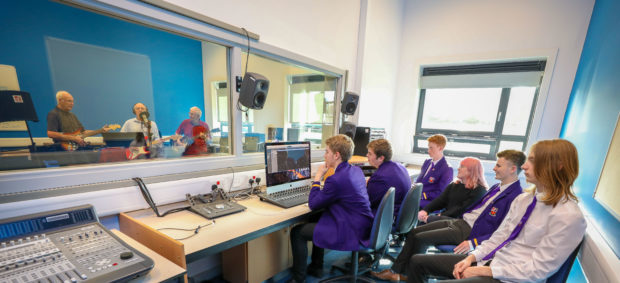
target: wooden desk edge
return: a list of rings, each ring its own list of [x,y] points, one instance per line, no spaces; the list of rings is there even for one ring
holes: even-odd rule
[[[112,229],[111,231],[125,242],[150,258],[154,261],[154,268],[149,273],[142,277],[136,278],[130,282],[162,282],[185,275],[186,273],[186,269],[182,268],[155,252],[140,243],[127,235],[116,229]]]

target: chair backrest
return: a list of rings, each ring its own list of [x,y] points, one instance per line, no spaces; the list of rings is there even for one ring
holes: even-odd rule
[[[393,222],[394,201],[395,197],[395,187],[390,187],[384,196],[379,206],[373,222],[373,225],[371,230],[369,246],[367,248],[374,250],[378,250],[383,248],[387,244]]]
[[[559,270],[546,280],[547,283],[562,283],[566,282],[577,255],[583,242],[583,239],[578,246],[575,249],[569,256],[565,262],[562,265]]]
[[[409,232],[417,224],[418,218],[419,206],[423,185],[420,183],[413,183],[412,186],[405,196],[398,213],[392,233],[395,234],[405,234]]]

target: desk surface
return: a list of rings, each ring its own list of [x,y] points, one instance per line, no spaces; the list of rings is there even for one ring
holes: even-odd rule
[[[132,283],[143,282],[161,282],[172,278],[179,277],[185,274],[186,270],[173,263],[160,255],[144,246],[130,237],[113,228],[112,232],[128,244],[144,254],[154,261],[154,268],[146,275],[135,279],[131,281]]]
[[[251,198],[237,202],[247,208],[245,211],[215,219],[215,223],[202,228],[195,236],[180,241],[184,246],[184,250],[188,261],[210,254],[214,254],[248,241],[279,230],[304,219],[310,210],[306,204],[286,209],[261,201],[256,195]],[[161,228],[172,228],[195,229],[199,225],[208,225],[211,221],[189,211],[183,211],[162,217],[157,217],[150,208],[126,213],[129,216],[175,239],[184,238],[193,234],[193,231],[182,231],[170,230]],[[184,203],[178,203],[159,207],[159,211],[166,211],[172,208],[187,205]]]

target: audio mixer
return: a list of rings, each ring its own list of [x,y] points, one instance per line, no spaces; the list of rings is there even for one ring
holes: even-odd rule
[[[46,212],[0,220],[0,282],[15,283],[30,282],[61,283],[76,282],[124,282],[148,273],[153,267],[153,261],[143,254],[129,246],[99,223],[93,206],[88,205]]]

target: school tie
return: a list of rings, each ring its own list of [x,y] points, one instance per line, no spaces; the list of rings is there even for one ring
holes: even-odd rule
[[[497,184],[493,186],[493,187],[478,204],[474,206],[465,212],[465,213],[469,213],[472,211],[477,209],[481,207],[491,198],[500,191],[500,186],[501,185]]]
[[[527,208],[525,213],[519,223],[515,228],[508,238],[501,244],[493,250],[486,256],[482,260],[487,260],[492,259],[495,253],[511,241],[515,239],[521,231],[525,223],[526,223],[530,216],[535,206],[537,201],[536,197],[535,195],[532,201]]]
[[[426,172],[424,176],[425,177],[433,170],[434,166],[434,163],[431,159],[431,164],[429,168]]]

